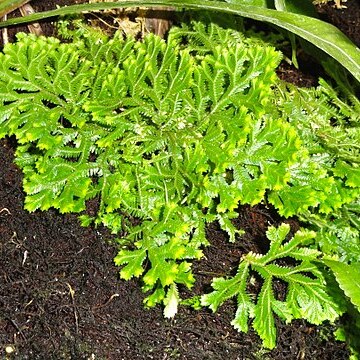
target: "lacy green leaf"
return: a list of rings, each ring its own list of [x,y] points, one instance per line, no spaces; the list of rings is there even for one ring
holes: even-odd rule
[[[180,1],[172,0],[132,1],[128,1],[105,2],[89,4],[78,4],[64,7],[46,12],[33,14],[24,18],[16,18],[0,22],[0,27],[40,20],[45,18],[70,14],[113,8],[144,6],[152,7],[155,6],[161,7],[168,6],[176,7],[181,9],[185,8],[195,10],[219,12],[226,14],[233,14],[261,21],[269,22],[305,39],[335,59],[353,74],[356,79],[360,81],[360,65],[358,59],[358,49],[355,44],[333,25],[310,16],[304,16],[302,11],[295,13],[274,10],[263,7],[261,3],[256,2],[257,6],[234,2],[228,3],[224,3],[220,1],[204,0],[184,0]],[[249,4],[255,4],[253,1]]]
[[[274,72],[282,57],[274,48],[233,30],[210,23],[195,22],[171,30],[166,41],[154,35],[148,35],[141,42],[117,32],[112,39],[79,23],[66,31],[67,43],[55,39],[19,34],[16,43],[6,45],[0,56],[0,136],[15,136],[18,142],[15,161],[24,173],[25,208],[31,211],[54,208],[62,212],[77,212],[83,224],[105,225],[113,233],[119,235],[119,252],[115,259],[122,279],[141,278],[145,306],[165,305],[165,315],[172,317],[181,301],[177,286],[192,287],[195,281],[191,268],[192,262],[203,257],[203,248],[209,245],[206,235],[206,225],[216,220],[232,242],[241,241],[242,230],[232,224],[239,204],[271,204],[284,216],[299,216],[318,232],[300,230],[289,240],[289,227],[270,228],[267,234],[271,246],[266,254],[247,254],[240,261],[238,272],[234,277],[213,279],[214,292],[202,296],[202,303],[215,311],[226,300],[235,297],[239,308],[232,323],[239,331],[247,331],[250,320],[267,347],[273,347],[276,340],[275,315],[288,322],[295,318],[304,318],[316,324],[326,320],[333,320],[342,312],[327,291],[325,278],[313,262],[324,253],[338,255],[348,262],[359,259],[359,189],[353,151],[344,141],[357,140],[356,117],[328,86],[302,91],[283,85]],[[348,129],[339,154],[330,153],[332,142],[315,131],[322,127],[328,136],[331,122],[336,114],[340,127]],[[263,281],[259,294],[250,294],[247,289],[251,270],[257,272]],[[281,302],[274,293],[273,284],[276,279],[288,284],[286,299]],[[90,217],[84,214],[89,199],[98,199],[98,210]],[[289,257],[295,262],[285,266]]]
[[[236,329],[246,332],[248,328],[248,319],[252,318],[252,325],[263,341],[264,346],[268,348],[274,348],[276,344],[276,337],[275,314],[287,322],[297,318],[303,318],[314,324],[318,324],[326,320],[334,321],[342,312],[341,308],[328,292],[327,285],[322,273],[314,263],[320,255],[319,251],[306,248],[305,246],[314,241],[315,233],[307,230],[298,231],[291,239],[287,240],[290,229],[289,225],[283,223],[279,228],[269,227],[267,234],[270,244],[269,251],[263,255],[252,253],[245,255],[240,262],[237,274],[230,278],[217,278],[213,280],[212,286],[215,291],[202,296],[202,304],[209,307],[214,311],[228,299],[236,297],[238,306],[235,318],[232,323]],[[248,292],[247,287],[250,269],[257,272],[263,280],[260,292],[257,296]],[[275,279],[280,279],[287,283],[288,289],[286,299],[281,301],[275,297],[273,284]],[[277,265],[278,260],[292,258],[296,260],[299,265]]]
[[[320,85],[315,89],[297,89],[289,85],[285,87],[291,88],[291,92],[285,91],[279,87],[280,100],[291,124],[295,126],[300,130],[299,135],[309,151],[309,166],[293,167],[292,173],[296,180],[297,191],[286,187],[278,192],[270,194],[270,201],[286,215],[295,212],[317,231],[317,241],[324,253],[340,256],[342,261],[360,262],[360,224],[359,220],[360,210],[359,164],[360,154],[358,145],[360,141],[359,119],[360,102],[356,95],[357,87],[342,70],[333,63],[329,63],[327,67],[332,75],[337,80],[335,88],[320,78]],[[304,206],[297,208],[298,204],[295,199],[299,195],[304,202]],[[315,208],[307,208],[307,202],[312,202]],[[280,208],[285,204],[284,211]],[[318,164],[314,167],[314,160]]]

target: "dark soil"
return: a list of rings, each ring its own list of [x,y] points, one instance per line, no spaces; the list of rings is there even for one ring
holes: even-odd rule
[[[230,301],[215,314],[205,309],[198,311],[182,307],[174,320],[164,320],[161,307],[145,310],[142,303],[143,296],[138,280],[121,281],[112,260],[116,254],[116,246],[111,242],[112,236],[103,228],[84,228],[79,225],[76,215],[61,215],[54,211],[29,213],[23,210],[22,172],[13,164],[13,157],[16,146],[14,139],[0,140],[0,357],[12,359],[125,359],[184,359],[188,360],[215,359],[323,359],[348,359],[349,353],[344,343],[335,341],[333,334],[334,326],[329,324],[314,326],[299,320],[286,325],[278,320],[278,347],[270,352],[262,349],[258,336],[251,331],[247,334],[237,333],[230,324],[235,312],[235,304]],[[247,232],[236,244],[230,244],[216,224],[209,225],[207,233],[212,246],[206,249],[204,259],[194,264],[194,273],[198,280],[194,288],[196,294],[208,289],[212,278],[233,272],[242,254],[249,251],[262,252],[266,246],[265,232],[270,224],[279,225],[283,220],[274,211],[263,206],[250,207],[242,206],[236,221],[237,226]],[[360,16],[360,6],[356,0],[347,3],[351,12],[340,24]],[[333,21],[333,17],[341,18],[347,11],[334,10],[329,6],[322,6],[321,10]],[[31,1],[36,11],[53,7],[54,1]],[[355,31],[349,24],[354,41],[360,41],[359,27]],[[299,224],[293,219],[287,221],[295,232]],[[289,68],[295,78],[308,75]],[[51,24],[42,24],[47,34],[53,31]],[[276,290],[279,297],[284,296],[284,290],[280,284]],[[8,345],[15,350],[11,355],[6,355],[5,350]],[[74,3],[66,0],[55,2],[60,5]],[[184,289],[183,296],[189,295]]]
[[[207,310],[195,311],[183,307],[174,320],[164,320],[161,307],[149,310],[144,309],[142,303],[143,295],[136,280],[125,282],[118,279],[118,269],[112,264],[117,248],[105,240],[111,238],[105,229],[82,228],[75,215],[60,215],[55,211],[29,213],[23,210],[24,195],[21,188],[22,174],[13,163],[14,140],[7,139],[0,142],[0,242],[0,310],[0,354],[4,355],[5,345],[12,345],[16,349],[13,359],[221,359],[225,356],[229,359],[348,359],[348,352],[344,344],[333,340],[333,326],[327,325],[315,327],[303,321],[296,321],[286,326],[278,321],[279,347],[266,355],[261,349],[261,342],[253,332],[246,335],[236,332],[230,324],[235,312],[235,305],[231,302],[222,307],[218,313],[214,314]],[[269,224],[280,224],[281,220],[274,212],[262,206],[251,208],[245,206],[240,209],[236,225],[247,231],[242,241],[235,244],[229,244],[223,232],[214,224],[208,227],[208,236],[212,245],[205,250],[205,259],[194,265],[194,272],[198,279],[194,290],[196,294],[209,287],[212,277],[232,272],[244,251],[262,252],[260,244],[265,244],[265,232]],[[295,232],[299,224],[288,220]]]

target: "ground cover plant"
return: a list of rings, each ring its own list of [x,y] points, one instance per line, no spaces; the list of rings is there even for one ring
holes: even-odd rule
[[[360,67],[358,61],[358,51],[356,47],[339,29],[323,21],[317,19],[310,0],[301,3],[291,0],[277,0],[273,2],[269,2],[262,0],[252,0],[248,1],[236,0],[217,1],[209,0],[184,0],[180,1],[168,0],[138,1],[99,1],[101,0],[90,3],[73,5],[46,12],[42,12],[23,17],[0,22],[0,28],[10,25],[29,22],[47,18],[91,11],[102,10],[116,8],[130,8],[135,6],[148,7],[173,7],[183,9],[191,9],[195,11],[211,11],[246,17],[261,21],[268,22],[289,31],[291,40],[294,47],[295,42],[294,33],[337,60],[350,71],[357,80],[360,81]],[[12,3],[16,4],[22,2],[15,0],[8,0],[5,4],[5,9],[10,7]],[[317,57],[324,56],[320,53],[316,53]],[[293,60],[296,60],[293,52]]]
[[[92,222],[105,224],[115,233],[125,232],[120,242],[123,247],[114,261],[122,265],[121,276],[125,279],[141,276],[144,282],[143,291],[151,292],[145,300],[148,307],[163,301],[166,316],[174,316],[179,302],[178,285],[192,286],[191,260],[202,256],[202,248],[207,245],[204,224],[217,220],[232,241],[241,241],[241,231],[232,224],[238,204],[256,204],[262,202],[273,204],[282,216],[300,216],[318,232],[303,230],[287,238],[288,228],[284,225],[267,231],[270,244],[266,255],[249,254],[240,260],[237,276],[213,280],[214,292],[203,296],[198,302],[215,310],[226,299],[237,295],[238,309],[233,325],[246,332],[249,318],[255,318],[252,324],[268,347],[274,347],[276,335],[273,313],[289,322],[294,318],[304,318],[314,323],[334,319],[345,310],[342,294],[336,295],[322,271],[322,263],[332,268],[340,285],[356,306],[359,299],[353,282],[344,276],[349,266],[356,272],[359,259],[358,226],[357,222],[359,191],[356,143],[359,135],[357,130],[356,97],[346,94],[354,103],[349,107],[325,81],[315,90],[288,89],[274,74],[281,56],[274,49],[231,29],[200,22],[171,30],[167,42],[149,34],[142,43],[118,33],[113,40],[82,27],[68,35],[73,42],[62,44],[57,40],[20,35],[17,43],[6,47],[1,59],[2,135],[16,135],[19,145],[16,161],[25,174],[24,187],[27,194],[26,207],[29,211],[54,207],[64,212],[85,210],[86,200],[100,196],[99,213],[93,218],[80,216],[84,225]],[[248,272],[250,268],[264,278],[260,294],[247,294]],[[287,299],[277,299],[271,290],[274,277],[289,283]],[[339,145],[330,138],[333,127],[345,138]],[[321,124],[328,133],[315,131]]]

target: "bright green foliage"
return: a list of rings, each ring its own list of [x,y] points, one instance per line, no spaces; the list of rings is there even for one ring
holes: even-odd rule
[[[326,265],[330,267],[334,274],[340,287],[349,298],[352,303],[360,310],[360,263],[353,263],[351,266],[341,262],[333,260],[322,260]]]
[[[31,211],[53,207],[63,212],[84,211],[86,200],[100,195],[100,209],[95,221],[104,223],[114,232],[119,232],[127,222],[127,214],[141,219],[140,226],[127,226],[127,239],[134,247],[122,249],[114,261],[123,267],[120,275],[125,279],[143,275],[144,291],[155,290],[145,301],[150,306],[166,298],[166,288],[175,283],[191,286],[193,282],[189,260],[202,257],[201,246],[206,245],[205,224],[217,219],[233,242],[238,231],[230,222],[239,203],[261,203],[266,191],[283,187],[289,179],[288,168],[295,160],[300,143],[294,129],[286,123],[267,114],[265,109],[276,78],[274,70],[281,57],[271,48],[239,41],[236,33],[210,25],[215,36],[204,36],[210,32],[203,28],[203,39],[209,39],[208,52],[195,53],[181,47],[186,31],[174,30],[167,43],[151,34],[140,43],[131,38],[125,39],[118,33],[112,40],[79,28],[75,41],[62,45],[58,40],[19,35],[18,43],[6,45],[0,59],[1,136],[15,134],[19,143],[16,162],[24,170],[25,208]],[[234,39],[231,47],[220,46],[221,36]],[[152,264],[145,273],[145,264],[148,260]],[[84,224],[91,220],[82,216]]]
[[[311,250],[308,246],[313,240],[316,234],[307,230],[298,231],[290,240],[286,241],[290,228],[286,223],[277,228],[271,226],[267,232],[267,236],[270,241],[270,250],[264,255],[249,253],[242,258],[236,275],[231,278],[214,278],[212,285],[215,291],[202,297],[202,304],[208,306],[214,311],[225,301],[236,296],[238,309],[232,322],[233,326],[240,331],[247,332],[249,318],[253,319],[252,325],[262,339],[265,346],[269,348],[274,348],[276,344],[276,330],[274,316],[275,314],[287,322],[299,318],[305,319],[314,324],[318,324],[325,320],[334,320],[341,311],[336,301],[327,294],[326,282],[320,270],[312,263],[321,253],[316,250]],[[250,270],[256,271],[263,280],[262,288],[257,298],[246,289],[251,277]],[[287,283],[288,291],[286,299],[282,301],[275,297],[273,283],[277,278]],[[296,264],[289,267],[278,262],[286,258],[296,259]]]
[[[320,200],[319,207],[299,213],[302,219],[312,224],[317,233],[317,241],[325,253],[337,255],[344,261],[359,262],[360,258],[360,128],[360,102],[351,90],[353,86],[339,68],[332,64],[329,69],[337,80],[337,88],[333,88],[322,79],[317,89],[297,89],[293,87],[287,86],[290,90],[278,87],[280,106],[287,115],[289,122],[299,130],[299,134],[310,153],[311,162],[316,161],[327,174],[327,178],[320,184],[316,185],[305,194],[309,195],[311,190],[315,195],[315,199]],[[316,194],[315,189],[319,187],[323,189]],[[323,186],[328,180],[328,186]]]
[[[348,38],[336,27],[326,22],[312,17],[312,13],[307,9],[310,7],[301,3],[307,3],[310,5],[309,1],[287,1],[287,11],[279,11],[268,8],[272,2],[257,0],[225,0],[228,2],[209,0],[131,0],[113,1],[97,2],[71,5],[44,12],[35,13],[26,17],[14,18],[0,22],[0,28],[11,25],[37,21],[43,19],[100,10],[137,7],[161,7],[165,6],[180,9],[196,10],[200,12],[205,12],[209,11],[220,14],[225,18],[230,15],[235,15],[263,22],[264,21],[277,26],[299,36],[324,52],[330,55],[346,68],[360,82],[360,64],[358,60],[358,49],[354,43]],[[335,0],[338,6],[341,0]],[[276,0],[276,4],[283,0]]]
[[[18,35],[18,43],[6,45],[0,57],[0,136],[15,135],[19,143],[15,161],[24,171],[25,208],[31,211],[55,208],[63,213],[84,211],[87,200],[98,197],[100,201],[98,213],[93,217],[80,215],[83,225],[103,223],[115,234],[124,233],[115,263],[121,267],[120,276],[124,279],[141,277],[148,307],[163,302],[166,316],[174,317],[179,301],[178,285],[192,286],[195,280],[191,270],[191,262],[202,257],[202,248],[208,244],[205,234],[205,225],[216,220],[234,243],[243,232],[232,224],[238,204],[255,204],[266,201],[273,204],[283,216],[301,215],[313,224],[345,209],[352,214],[358,213],[358,182],[355,168],[349,171],[348,159],[342,158],[335,165],[308,151],[311,133],[298,134],[306,109],[302,96],[308,96],[314,105],[322,90],[297,93],[283,88],[274,71],[282,56],[271,47],[214,24],[196,24],[172,29],[166,42],[152,34],[139,41],[117,33],[112,39],[81,26],[66,33],[70,42],[63,44],[52,38]],[[254,318],[253,325],[268,347],[273,347],[275,340],[274,313],[286,320],[303,317],[314,323],[334,319],[339,312],[327,293],[321,274],[311,262],[319,256],[316,246],[320,243],[323,251],[327,250],[324,237],[307,248],[303,246],[313,239],[313,232],[299,232],[287,243],[283,243],[288,230],[285,226],[267,232],[272,246],[265,256],[246,254],[235,278],[214,280],[215,293],[204,296],[203,301],[214,310],[226,299],[237,295],[239,307],[234,324],[236,328],[246,332],[248,317]],[[258,272],[265,281],[256,302],[245,290],[250,269]],[[287,301],[274,299],[272,285],[275,277],[289,283]],[[288,255],[301,263],[293,267],[281,267],[275,261]],[[323,112],[325,122],[331,119],[329,110]],[[328,252],[341,252],[334,248],[334,239]],[[345,248],[344,257],[349,256],[350,248]],[[345,221],[340,214],[335,221]]]

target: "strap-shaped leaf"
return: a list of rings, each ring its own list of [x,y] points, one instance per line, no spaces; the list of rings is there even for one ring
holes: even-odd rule
[[[352,263],[351,265],[338,261],[325,259],[323,261],[333,272],[338,283],[340,287],[349,298],[350,300],[358,309],[360,312],[360,263]]]
[[[3,0],[0,4],[0,17],[2,17],[6,14],[14,10],[30,1],[31,0]]]
[[[261,21],[265,21],[286,29],[310,42],[334,58],[353,74],[356,79],[360,81],[360,64],[358,60],[359,50],[338,28],[320,20],[300,14],[286,12],[267,9],[263,7],[239,4],[227,4],[217,1],[203,0],[199,1],[189,0],[154,0],[150,1],[118,1],[115,3],[100,3],[68,6],[55,10],[31,15],[23,19],[19,18],[0,23],[0,27],[32,21],[36,21],[44,18],[81,12],[95,10],[101,10],[113,8],[144,6],[170,6],[182,8],[210,10],[239,15]]]

